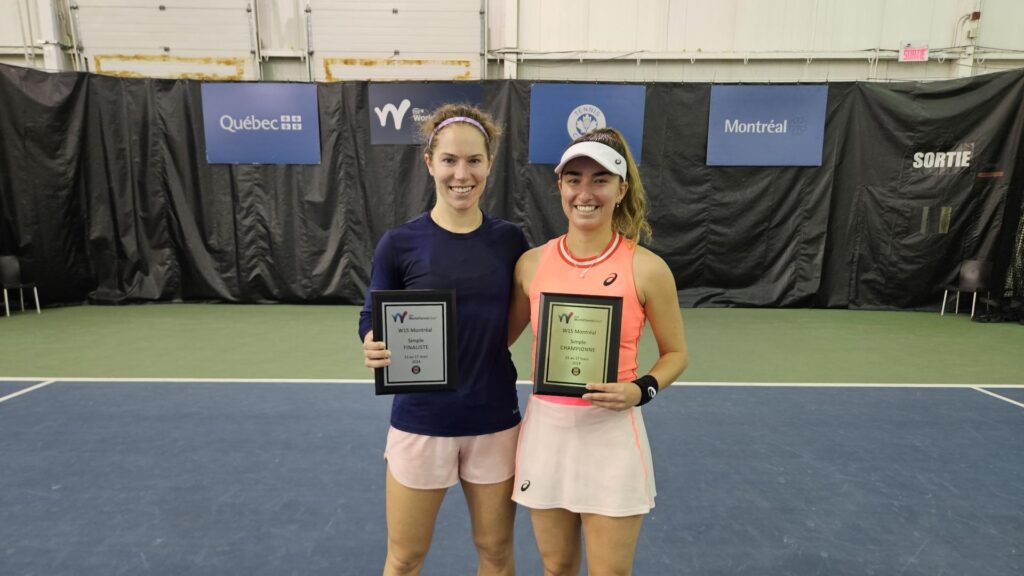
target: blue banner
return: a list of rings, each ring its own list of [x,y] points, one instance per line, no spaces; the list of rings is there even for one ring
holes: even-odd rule
[[[596,128],[609,127],[618,129],[625,136],[638,165],[642,157],[643,131],[645,104],[645,87],[641,85],[553,84],[533,84],[531,92],[529,150],[529,162],[539,164],[557,164],[565,148],[576,138]]]
[[[427,120],[436,108],[446,103],[459,103],[480,106],[482,102],[482,86],[477,83],[371,83],[368,88],[371,144],[412,145],[422,144],[422,139],[419,133],[420,125]]]
[[[207,161],[212,164],[320,164],[320,138],[317,93],[315,84],[287,83],[203,83],[201,89]]]
[[[821,162],[828,88],[823,85],[777,86],[754,86],[712,85],[707,148],[707,166],[820,166]]]

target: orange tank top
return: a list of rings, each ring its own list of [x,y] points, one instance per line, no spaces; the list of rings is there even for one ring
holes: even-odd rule
[[[636,379],[637,365],[637,345],[647,317],[638,298],[634,281],[633,268],[634,244],[617,233],[604,253],[593,259],[581,261],[574,259],[565,246],[565,235],[551,240],[544,246],[536,272],[529,288],[531,323],[533,334],[533,356],[535,364],[540,296],[542,292],[610,296],[620,296],[623,301],[618,370],[618,381],[630,381]],[[591,405],[589,401],[579,398],[543,395],[536,395],[544,400],[562,404],[577,405]],[[532,374],[537,372],[534,364]]]

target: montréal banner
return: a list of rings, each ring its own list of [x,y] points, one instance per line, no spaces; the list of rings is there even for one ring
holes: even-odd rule
[[[823,85],[777,86],[712,85],[708,124],[707,161],[708,166],[821,166],[828,89]]]

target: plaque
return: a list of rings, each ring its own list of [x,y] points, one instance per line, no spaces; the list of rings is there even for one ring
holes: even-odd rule
[[[371,295],[373,339],[384,342],[391,354],[389,366],[375,369],[375,381],[376,395],[384,394],[454,390],[458,383],[457,347],[454,290],[373,290]]]
[[[617,382],[621,326],[622,298],[616,297],[547,293],[540,293],[538,339],[536,350],[534,382],[534,392],[548,395],[581,396],[587,392],[585,385],[592,382]]]

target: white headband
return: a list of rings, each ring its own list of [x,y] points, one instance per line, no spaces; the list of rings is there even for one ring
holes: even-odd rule
[[[608,145],[593,141],[586,141],[571,145],[563,154],[559,163],[554,170],[555,174],[560,174],[564,168],[571,160],[581,157],[587,157],[593,159],[610,172],[619,176],[625,181],[627,173],[627,164],[625,158],[619,153]]]

